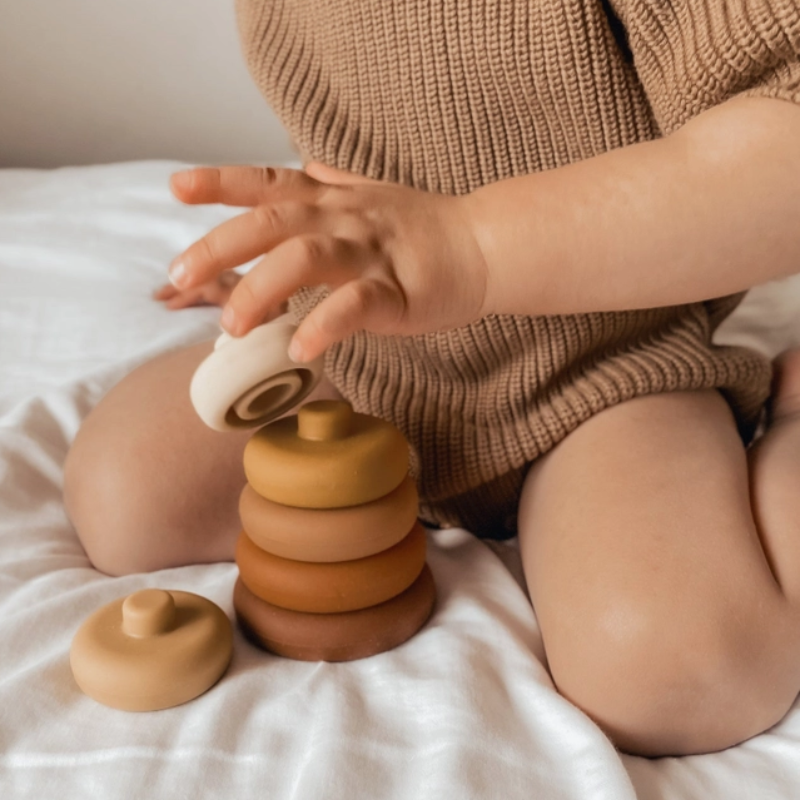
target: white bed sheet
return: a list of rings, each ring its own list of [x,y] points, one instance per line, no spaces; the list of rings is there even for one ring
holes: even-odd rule
[[[0,798],[256,798],[517,799],[800,798],[800,704],[775,729],[724,753],[679,759],[648,760],[619,755],[592,722],[555,692],[546,670],[536,619],[518,580],[519,567],[513,542],[493,549],[461,530],[430,533],[430,560],[441,593],[435,614],[423,632],[396,651],[351,664],[310,664],[278,659],[252,647],[237,634],[234,660],[225,678],[207,694],[181,708],[133,715],[104,708],[80,693],[69,673],[68,652],[72,635],[85,617],[100,605],[145,586],[182,589],[209,596],[232,616],[233,564],[203,565],[114,579],[92,570],[61,505],[62,467],[67,450],[84,416],[108,388],[145,358],[216,334],[216,309],[168,312],[149,297],[164,278],[167,262],[182,248],[232,212],[218,208],[184,208],[172,200],[165,185],[175,163],[145,162],[44,172],[23,170],[0,171],[0,775]],[[800,278],[756,289],[724,328],[724,339],[749,343],[771,353],[800,340]]]

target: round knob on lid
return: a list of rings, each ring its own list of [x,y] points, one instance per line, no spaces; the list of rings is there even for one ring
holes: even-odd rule
[[[156,636],[170,630],[173,624],[175,616],[175,604],[172,595],[167,591],[156,589],[145,589],[128,596],[122,603],[122,630],[126,635],[137,638]]]

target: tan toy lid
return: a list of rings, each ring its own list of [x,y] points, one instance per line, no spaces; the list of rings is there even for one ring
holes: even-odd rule
[[[368,657],[397,647],[417,633],[429,618],[435,605],[436,595],[434,580],[429,568],[426,564],[418,578],[401,594],[381,604],[354,611],[330,614],[311,614],[288,610],[265,602],[250,592],[241,579],[237,580],[234,590],[234,605],[239,623],[248,637],[260,646],[279,655],[298,660],[313,661],[348,661]]]
[[[286,316],[255,328],[242,337],[235,338],[223,333],[216,342],[214,351],[202,362],[195,372],[190,385],[190,396],[195,409],[202,420],[210,427],[221,432],[260,426],[282,415],[304,399],[317,384],[322,373],[322,356],[307,364],[299,365],[288,358],[288,346],[296,328]]]
[[[187,592],[146,589],[116,600],[93,613],[80,627],[73,640],[70,653],[70,663],[76,682],[85,693],[102,704],[122,710],[135,711],[158,710],[182,704],[202,694],[220,679],[230,662],[233,644],[232,625],[223,611],[209,600]]]
[[[306,509],[278,504],[261,496],[248,484],[241,493],[239,507],[241,523],[249,538],[261,549],[284,558],[310,562],[327,562],[344,561],[362,558],[392,547],[407,535],[418,515],[418,497],[415,482],[407,475],[396,489],[372,502],[350,507],[327,509]]]
[[[407,475],[409,466],[409,447],[401,432],[391,424],[378,418],[355,413],[347,402],[324,400],[305,404],[295,416],[278,420],[257,432],[249,441],[244,451],[244,469],[249,483],[258,494],[276,503],[303,508],[338,508],[368,503],[393,491]]]

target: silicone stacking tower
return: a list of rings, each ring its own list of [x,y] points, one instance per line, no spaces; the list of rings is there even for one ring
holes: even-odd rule
[[[296,416],[283,418],[257,431],[245,448],[244,465],[248,483],[241,496],[240,511],[243,529],[235,551],[239,574],[233,594],[237,619],[248,637],[272,653],[300,660],[347,661],[370,656],[396,647],[416,633],[430,617],[435,601],[435,585],[426,561],[426,536],[417,520],[418,498],[415,485],[408,473],[408,445],[401,433],[386,421],[354,413],[348,403],[319,400],[302,407]]]

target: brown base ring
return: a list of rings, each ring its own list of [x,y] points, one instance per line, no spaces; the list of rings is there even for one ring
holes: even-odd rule
[[[233,600],[238,622],[246,636],[257,645],[278,655],[297,660],[339,662],[361,659],[393,649],[409,639],[423,627],[432,613],[436,598],[436,591],[432,573],[426,563],[418,579],[401,594],[381,604],[355,611],[327,614],[314,614],[287,610],[265,602],[251,593],[239,578],[235,583]]]

